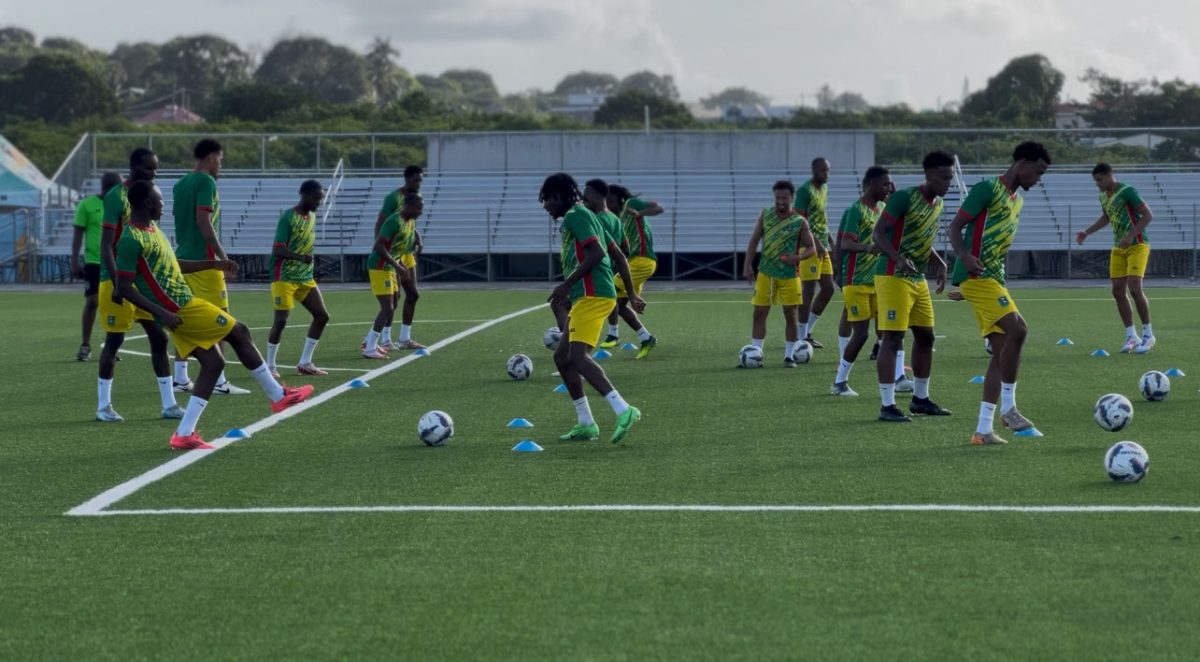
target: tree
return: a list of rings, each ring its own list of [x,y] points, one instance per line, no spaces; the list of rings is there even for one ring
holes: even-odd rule
[[[649,71],[642,71],[630,75],[621,80],[617,91],[621,93],[630,92],[640,92],[673,100],[680,99],[680,93],[671,75],[659,75]]]
[[[175,38],[159,47],[159,59],[144,71],[149,96],[169,95],[177,90],[186,89],[190,103],[194,108],[206,110],[217,93],[226,86],[247,81],[250,59],[238,46],[220,37],[208,34]]]
[[[764,106],[769,104],[771,100],[767,96],[744,87],[730,87],[710,96],[700,99],[703,105],[710,108],[723,108],[731,105],[750,106]]]
[[[130,88],[140,88],[144,89],[149,86],[148,71],[160,61],[160,50],[158,45],[148,42],[138,42],[133,44],[123,43],[119,44],[108,57],[114,71],[114,84],[119,94]]]
[[[428,97],[434,102],[455,107],[461,106],[463,102],[463,87],[456,81],[426,74],[417,74],[416,82]]]
[[[1085,118],[1095,126],[1110,127],[1135,126],[1139,112],[1139,97],[1143,94],[1146,83],[1139,81],[1123,81],[1114,77],[1108,76],[1093,68],[1088,70],[1080,79],[1092,87],[1088,108],[1084,112]]]
[[[863,95],[855,92],[843,92],[836,97],[833,101],[833,110],[845,113],[862,113],[867,111],[871,107]]]
[[[612,126],[625,123],[643,124],[645,108],[649,106],[652,123],[656,126],[664,128],[679,128],[690,126],[694,120],[687,108],[677,101],[639,91],[628,91],[609,96],[597,111],[595,117],[595,122],[601,125]]]
[[[12,73],[23,67],[37,51],[36,39],[33,33],[19,27],[11,26],[0,29],[0,75]]]
[[[54,51],[46,51],[34,55],[25,66],[0,84],[0,98],[6,99],[5,110],[17,118],[42,119],[54,123],[65,123],[84,117],[113,115],[118,110],[117,100],[102,71],[94,64],[72,54]]]
[[[461,70],[449,70],[441,74],[440,78],[457,84],[462,89],[462,102],[473,108],[490,111],[498,110],[500,106],[500,94],[490,74],[481,70],[471,69],[463,69]]]
[[[993,118],[1002,122],[1031,123],[1047,125],[1053,122],[1057,102],[1065,80],[1063,73],[1055,68],[1044,55],[1033,54],[1015,58],[1007,63],[997,75],[989,79],[984,90],[970,94],[963,103],[962,112],[971,116]]]
[[[377,105],[382,106],[397,100],[404,94],[417,86],[415,80],[409,72],[395,63],[395,59],[399,57],[399,51],[392,46],[390,39],[376,37],[372,43],[365,58],[368,79]]]
[[[553,94],[562,96],[591,93],[598,94],[607,94],[615,92],[620,83],[617,77],[610,74],[585,71],[580,71],[566,76],[553,88]]]
[[[296,87],[278,87],[256,82],[246,82],[228,86],[215,96],[209,118],[215,121],[241,120],[256,122],[268,122],[289,110],[315,103],[304,91]]]
[[[267,53],[255,74],[255,79],[259,82],[282,87],[297,86],[318,99],[332,103],[356,103],[368,97],[371,89],[364,58],[345,47],[335,46],[321,38],[302,37],[278,41]]]

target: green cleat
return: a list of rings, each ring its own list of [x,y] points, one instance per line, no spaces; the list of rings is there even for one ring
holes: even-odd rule
[[[615,444],[619,443],[626,437],[633,425],[641,420],[641,411],[635,407],[631,406],[625,412],[617,417],[617,421],[616,428],[610,441]]]
[[[649,339],[642,341],[640,349],[635,358],[640,360],[647,357],[650,352],[657,344],[657,340],[653,335]]]
[[[618,336],[612,335],[608,335],[605,340],[599,343],[597,347],[601,349],[610,349],[615,347],[619,344],[619,340]]]
[[[577,424],[567,433],[559,437],[559,440],[566,441],[587,441],[599,439],[600,431],[598,425],[594,423],[586,426]]]

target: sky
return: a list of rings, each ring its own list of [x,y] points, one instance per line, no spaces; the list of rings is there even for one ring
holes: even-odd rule
[[[0,0],[0,25],[20,25],[41,37],[66,35],[107,51],[122,41],[164,41],[177,35],[215,33],[260,54],[281,37],[315,35],[363,51],[375,36],[389,37],[401,52],[400,63],[414,73],[439,73],[450,68],[479,68],[490,72],[503,94],[551,87],[566,74],[585,69],[621,75],[645,69],[673,75],[685,100],[694,100],[731,86],[744,86],[766,94],[778,105],[813,104],[816,90],[827,82],[836,91],[861,92],[872,104],[902,102],[921,109],[961,99],[965,79],[976,91],[1012,57],[1039,52],[1067,75],[1066,97],[1084,101],[1088,87],[1078,79],[1090,66],[1124,79],[1200,79],[1200,40],[1188,38],[1188,30],[1200,24],[1200,2],[1189,0],[903,0],[737,0],[424,0],[155,0],[137,21],[122,7],[93,0]]]

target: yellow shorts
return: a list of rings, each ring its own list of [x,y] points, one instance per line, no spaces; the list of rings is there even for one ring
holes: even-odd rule
[[[877,299],[874,285],[848,285],[843,287],[844,304],[848,323],[867,321],[875,318],[877,314]]]
[[[637,256],[629,259],[629,268],[633,283],[635,293],[640,295],[646,282],[656,271],[656,261],[645,257]],[[614,278],[619,299],[625,297],[625,292],[624,281],[618,274],[614,274]]]
[[[798,306],[802,304],[802,296],[799,278],[775,278],[759,272],[757,276],[752,304],[756,306],[770,306],[774,305],[793,306]]]
[[[197,349],[209,349],[227,336],[238,321],[229,314],[206,300],[194,298],[176,312],[182,322],[171,334],[179,357],[186,358]]]
[[[980,332],[983,337],[996,333],[1004,333],[996,324],[999,320],[1009,314],[1019,312],[1006,287],[997,281],[989,278],[969,279],[961,283],[960,288],[963,297],[972,305]]]
[[[135,321],[154,319],[153,315],[135,306],[126,299],[119,305],[112,302],[113,283],[109,278],[100,282],[98,292],[98,316],[100,320],[102,329],[107,333],[126,333],[132,329]]]
[[[882,331],[904,331],[913,327],[925,327],[932,328],[934,324],[934,313],[927,281],[923,278],[916,282],[893,276],[876,275],[875,288],[877,299],[877,328]]]
[[[208,269],[183,275],[194,297],[208,302],[222,309],[228,309],[228,295],[224,271],[220,269]]]
[[[815,255],[800,262],[799,267],[799,276],[801,281],[816,281],[825,275],[833,276],[833,270],[832,259],[827,251],[823,259]]]
[[[291,310],[294,306],[296,301],[304,301],[310,292],[317,288],[317,284],[313,279],[305,283],[299,283],[283,281],[274,281],[271,285],[271,293],[275,311],[286,310]]]
[[[399,260],[401,264],[407,268],[411,269],[415,268],[417,263],[415,255],[411,253],[404,253]]]
[[[1110,278],[1120,278],[1131,276],[1144,278],[1146,273],[1150,251],[1150,244],[1135,244],[1123,249],[1118,247],[1113,248],[1110,255]]]
[[[578,342],[586,344],[590,347],[595,347],[599,342],[603,330],[607,323],[607,318],[616,306],[616,300],[607,298],[586,296],[574,302],[568,314],[568,332],[565,339],[569,342]]]
[[[397,279],[394,271],[370,269],[368,271],[370,280],[372,293],[376,296],[383,296],[394,295],[398,290]]]

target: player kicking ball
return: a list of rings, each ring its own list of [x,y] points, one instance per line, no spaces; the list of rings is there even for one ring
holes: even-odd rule
[[[228,268],[228,260],[179,261],[165,235],[156,223],[162,216],[163,204],[161,196],[150,182],[138,181],[129,188],[130,219],[118,243],[116,263],[120,293],[135,305],[151,314],[168,329],[182,358],[195,357],[201,367],[184,415],[170,441],[170,448],[178,450],[213,449],[195,429],[226,363],[217,345],[222,340],[230,345],[270,400],[272,410],[277,413],[303,401],[312,393],[312,386],[284,388],[271,374],[253,342],[247,327],[210,302],[194,297],[184,278],[183,268],[191,271]]]
[[[570,308],[561,341],[553,357],[576,409],[578,423],[561,440],[591,440],[599,438],[600,430],[593,418],[584,389],[585,381],[598,391],[611,406],[616,416],[616,428],[610,440],[614,444],[622,441],[641,418],[641,412],[624,400],[608,379],[604,371],[592,358],[591,351],[599,343],[607,318],[616,306],[616,289],[613,282],[612,267],[604,247],[604,231],[597,217],[581,203],[582,195],[575,180],[567,173],[557,173],[546,178],[539,194],[539,201],[552,218],[561,219],[562,250],[561,263],[565,280],[553,290],[549,298],[552,308],[560,309],[569,303]],[[633,292],[632,283],[627,283],[631,305],[638,311],[645,303]]]
[[[267,365],[275,379],[280,378],[276,365],[277,351],[292,308],[298,300],[311,315],[312,319],[301,356],[296,368],[297,374],[309,376],[326,376],[328,372],[317,368],[313,362],[313,355],[329,318],[321,293],[314,278],[315,213],[324,199],[325,193],[321,183],[315,180],[308,180],[302,183],[299,191],[300,199],[296,206],[284,212],[278,222],[270,265],[272,276],[271,292],[274,304],[274,321],[268,337]]]

